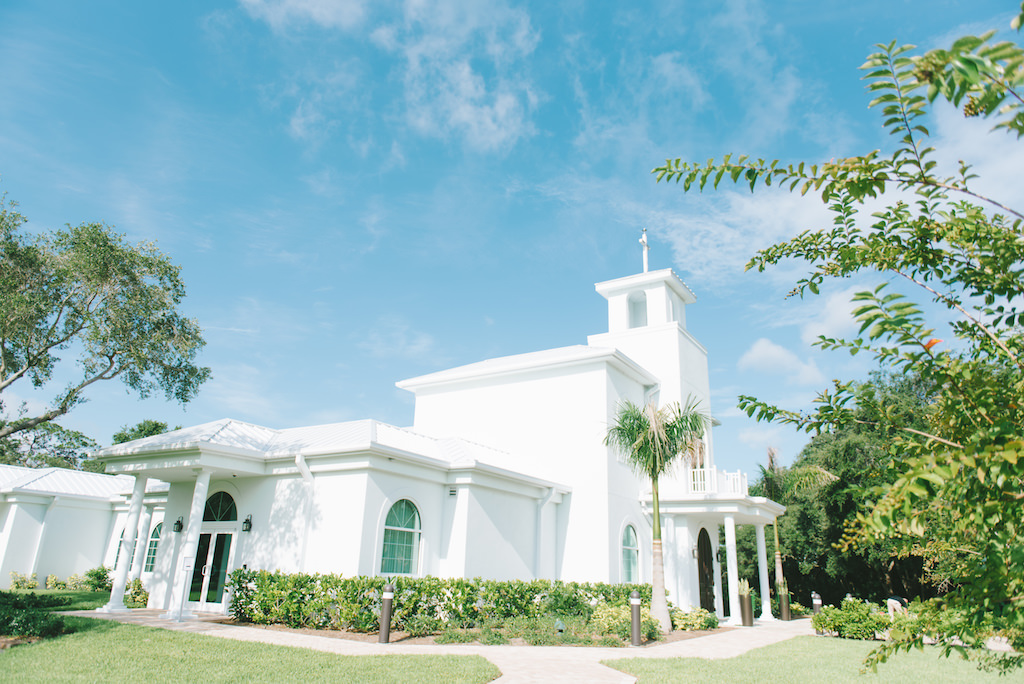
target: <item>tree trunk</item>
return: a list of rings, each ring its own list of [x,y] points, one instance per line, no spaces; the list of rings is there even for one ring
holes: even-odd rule
[[[652,589],[651,613],[653,618],[659,622],[662,632],[667,634],[672,631],[672,624],[666,598],[662,546],[662,542],[659,538],[653,541]]]
[[[658,481],[657,477],[652,477],[653,529],[652,556],[652,594],[651,609],[652,617],[659,622],[662,632],[666,634],[672,631],[671,617],[668,608],[665,589],[664,570],[660,518],[660,501]]]

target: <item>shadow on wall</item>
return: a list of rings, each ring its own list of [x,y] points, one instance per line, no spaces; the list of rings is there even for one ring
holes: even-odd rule
[[[267,502],[264,507],[255,507],[252,516],[252,532],[242,533],[244,546],[235,565],[240,568],[244,563],[248,568],[296,572],[305,567],[311,530],[321,522],[322,512],[316,502],[315,483],[309,484],[299,477],[288,479],[270,478],[262,482],[250,492],[251,500],[257,502]]]

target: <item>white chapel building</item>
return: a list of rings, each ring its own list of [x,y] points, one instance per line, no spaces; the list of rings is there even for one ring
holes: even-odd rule
[[[134,488],[116,512],[105,551],[108,565],[119,562],[110,609],[121,609],[124,582],[139,575],[150,592],[150,605],[177,617],[195,611],[226,612],[230,598],[224,588],[226,574],[237,568],[364,575],[396,575],[608,582],[650,582],[652,506],[649,481],[636,476],[604,439],[622,402],[669,404],[695,397],[706,411],[710,400],[706,350],[686,328],[686,307],[696,301],[692,292],[672,270],[646,271],[595,285],[598,294],[608,301],[608,331],[589,336],[584,344],[487,360],[397,382],[416,396],[413,426],[401,428],[371,420],[288,429],[273,429],[226,419],[102,449],[95,454],[114,475],[134,477]],[[743,524],[756,525],[759,573],[761,595],[769,594],[764,528],[786,509],[773,501],[748,495],[746,475],[717,470],[710,431],[702,464],[683,466],[659,483],[668,599],[683,608],[702,606],[723,616],[723,593],[738,606],[735,528]],[[727,586],[722,588],[722,564],[729,569]],[[772,619],[767,601],[760,617]]]

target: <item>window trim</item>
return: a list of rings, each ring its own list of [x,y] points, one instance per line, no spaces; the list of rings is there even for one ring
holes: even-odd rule
[[[149,573],[154,571],[155,567],[157,553],[158,551],[163,522],[161,521],[154,526],[149,538],[145,560],[143,568],[143,572]]]
[[[621,579],[623,583],[636,584],[640,583],[641,570],[640,563],[640,544],[636,526],[631,523],[624,524],[620,538],[620,547]],[[634,556],[635,577],[627,578],[627,572],[626,553],[631,552]],[[626,535],[628,531],[632,531],[633,541],[634,546],[627,546],[627,542]]]
[[[379,569],[379,574],[386,576],[419,576],[421,566],[422,544],[422,517],[419,506],[410,498],[404,497],[394,501],[386,510],[384,517]],[[389,537],[399,533],[412,533],[412,550],[409,558],[385,557],[385,553],[389,546]],[[396,508],[405,501],[412,509],[415,514],[414,527],[400,527],[388,524],[388,519]],[[408,562],[411,567],[408,572],[386,569],[384,564],[389,561],[394,562]]]

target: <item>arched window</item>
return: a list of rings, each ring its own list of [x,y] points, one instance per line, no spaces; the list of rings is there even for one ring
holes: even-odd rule
[[[148,546],[144,567],[144,572],[153,572],[155,565],[155,561],[161,533],[162,529],[162,522],[155,526],[151,534]]]
[[[410,501],[402,499],[391,507],[385,522],[384,539],[381,568],[381,574],[416,574],[418,570],[419,542],[420,538],[420,518],[416,506]]]
[[[627,525],[623,531],[622,540],[622,564],[623,572],[622,581],[625,583],[635,583],[639,582],[639,550],[635,528],[631,525]]]
[[[121,548],[124,544],[124,530],[122,530],[113,565],[113,570],[117,570]],[[137,543],[137,539],[132,546],[129,558],[129,572],[132,568],[134,563],[134,553]]]
[[[647,312],[647,300],[645,291],[632,292],[628,297],[629,329],[638,328],[647,326],[648,321]]]
[[[208,498],[204,512],[203,521],[221,522],[224,521],[237,521],[237,515],[236,506],[232,497],[226,492],[221,491],[215,493]]]

